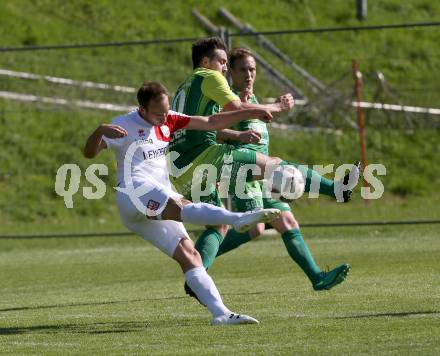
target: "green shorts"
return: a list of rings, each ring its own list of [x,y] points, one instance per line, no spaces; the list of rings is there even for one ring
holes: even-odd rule
[[[252,176],[251,167],[255,167],[256,161],[256,152],[252,150],[241,148],[238,149],[230,145],[222,144],[217,144],[208,147],[199,155],[194,160],[178,177],[169,177],[176,190],[186,198],[194,202],[204,202],[213,204],[219,206],[221,205],[220,197],[227,197],[230,193],[234,193],[237,182],[245,183],[252,180]]]
[[[245,193],[250,197],[246,199],[240,198],[235,195],[231,195],[232,211],[243,212],[259,209],[267,209],[271,208],[278,209],[281,211],[292,211],[288,204],[272,198],[264,198],[262,192],[262,181],[252,181],[246,183],[245,189]]]

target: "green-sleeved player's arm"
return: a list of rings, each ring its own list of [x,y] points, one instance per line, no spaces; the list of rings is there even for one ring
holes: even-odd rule
[[[228,111],[232,111],[241,109],[245,109],[258,108],[267,110],[273,113],[278,113],[290,110],[294,105],[294,100],[291,94],[285,94],[279,98],[279,102],[274,103],[270,104],[258,104],[250,103],[246,102],[246,103],[240,101],[234,100],[223,106],[223,110]]]
[[[222,107],[231,102],[240,101],[240,99],[231,89],[226,79],[220,72],[212,70],[206,70],[204,78],[201,87],[202,93]]]
[[[291,94],[286,94],[280,97],[276,103],[270,104],[261,104],[243,103],[237,95],[233,93],[225,77],[220,72],[209,70],[207,75],[205,75],[201,88],[203,94],[213,100],[222,107],[224,111],[233,111],[243,109],[260,109],[267,110],[274,113],[290,110],[294,104],[294,100]]]

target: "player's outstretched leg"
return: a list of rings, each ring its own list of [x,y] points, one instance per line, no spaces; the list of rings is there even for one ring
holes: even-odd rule
[[[323,194],[334,198],[338,201],[349,202],[353,190],[357,184],[360,176],[360,164],[357,160],[349,172],[341,181],[335,181],[324,177],[317,172],[303,165],[292,162],[286,161],[276,157],[271,157],[258,152],[246,149],[234,150],[228,153],[228,157],[232,157],[232,175],[229,181],[229,193],[234,194],[237,183],[240,179],[246,179],[246,181],[267,179],[265,173],[268,169],[275,172],[277,167],[282,166],[292,166],[300,170],[304,177],[305,181],[305,192],[314,192]],[[247,172],[246,176],[238,177],[238,172],[243,165],[253,165],[254,163],[262,170],[258,172]],[[292,173],[288,170],[282,170],[282,181],[288,180],[292,178]],[[223,168],[219,171],[223,172]],[[222,178],[219,175],[218,179]]]
[[[305,178],[305,192],[311,192],[312,182],[319,183],[319,189],[316,193],[320,193],[334,198],[339,202],[346,202],[350,201],[353,190],[358,183],[360,175],[361,166],[359,161],[356,161],[353,165],[349,173],[345,175],[343,179],[339,181],[335,181],[324,177],[314,170],[298,164],[286,161],[281,161],[279,165],[291,165],[299,169]]]
[[[240,233],[250,230],[252,227],[261,222],[269,222],[279,217],[281,213],[278,209],[264,209],[254,212],[238,213],[234,213],[220,207],[205,203],[188,203],[181,208],[181,221],[201,225],[209,225],[213,226],[223,224],[232,225],[235,230]]]
[[[240,218],[232,225],[234,230],[238,232],[238,233],[242,233],[248,231],[252,228],[259,223],[265,223],[270,222],[280,217],[281,211],[277,209],[262,209],[260,210],[243,213],[243,216]]]

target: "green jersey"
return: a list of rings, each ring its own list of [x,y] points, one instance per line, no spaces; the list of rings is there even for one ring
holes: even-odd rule
[[[195,116],[208,116],[220,111],[221,107],[234,100],[240,100],[231,90],[226,79],[220,72],[204,68],[196,68],[192,74],[177,90],[172,102],[172,110],[188,115]],[[175,132],[169,150],[178,152],[179,156],[174,162],[177,168],[181,168],[186,166],[191,162],[208,147],[217,143],[216,140],[217,135],[216,131],[207,131],[187,130],[183,129]]]
[[[250,119],[239,122],[231,128],[237,131],[242,131],[253,130],[258,132],[262,136],[258,144],[243,143],[236,141],[227,142],[233,145],[237,148],[245,148],[262,153],[268,156],[269,152],[269,135],[266,123],[258,119]],[[254,104],[258,104],[257,98],[253,94],[249,101],[250,103]]]

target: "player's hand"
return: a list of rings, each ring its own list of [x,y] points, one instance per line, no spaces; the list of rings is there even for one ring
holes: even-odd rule
[[[293,108],[294,106],[294,99],[292,95],[293,94],[288,93],[288,94],[283,95],[278,98],[277,97],[276,103],[278,104],[280,111],[280,112],[285,111],[287,111]]]
[[[122,127],[117,125],[109,124],[101,124],[99,127],[99,131],[101,135],[108,137],[106,138],[114,139],[121,138],[127,136],[127,131]]]
[[[261,137],[261,135],[259,132],[252,130],[248,130],[246,131],[242,131],[238,136],[238,138],[239,142],[244,143],[251,143],[256,144],[260,141]]]
[[[255,117],[265,122],[271,122],[273,118],[273,116],[270,111],[261,109],[256,109],[255,112]]]

